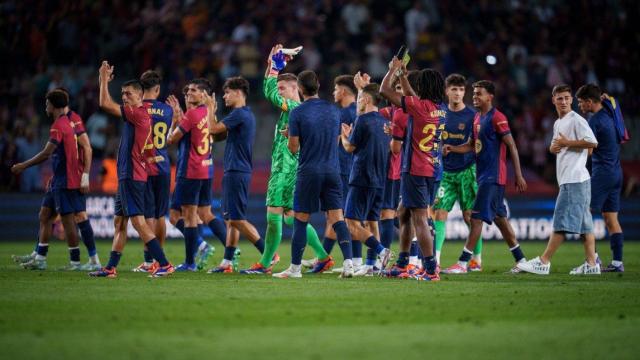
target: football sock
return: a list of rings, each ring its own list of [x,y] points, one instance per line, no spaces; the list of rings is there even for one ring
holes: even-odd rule
[[[184,233],[185,225],[184,219],[180,219],[176,222],[175,226],[183,235],[184,237]]]
[[[281,214],[276,214],[267,212],[267,226],[265,236],[265,247],[264,251],[260,260],[261,265],[265,268],[269,268],[274,255],[278,248],[281,242],[282,238],[282,234],[283,218]]]
[[[360,241],[352,241],[352,253],[353,259],[357,259],[356,258],[362,259],[362,242]]]
[[[393,240],[394,231],[395,231],[393,224],[394,219],[386,219],[380,221],[380,241],[385,248],[390,248]]]
[[[107,269],[111,269],[116,268],[120,260],[122,253],[120,252],[115,251],[111,251],[108,263],[106,267]]]
[[[359,267],[363,265],[363,259],[361,258],[354,258],[356,257],[352,258],[352,262],[355,267]]]
[[[258,251],[262,254],[264,253],[265,248],[265,244],[264,240],[260,238],[254,244],[254,245]]]
[[[618,233],[612,234],[610,236],[610,248],[611,246],[613,260],[616,261],[622,262],[623,260],[623,246],[624,236],[622,232]]]
[[[330,254],[331,253],[333,248],[336,243],[336,240],[328,237],[325,237],[323,243],[323,249],[324,249],[326,253]]]
[[[385,249],[376,238],[372,235],[365,241],[365,245],[370,248],[375,250],[376,253],[379,254]]]
[[[214,236],[221,242],[222,246],[226,246],[226,236],[227,230],[224,221],[217,217],[213,219],[208,223],[208,226],[211,230]]]
[[[229,263],[232,262],[236,249],[236,247],[230,246],[226,246],[225,249],[223,259],[229,262]]]
[[[291,257],[292,255],[291,264],[294,265],[300,265],[307,240],[307,223],[294,218],[293,232],[291,248]]]
[[[69,247],[70,262],[80,262],[80,251],[79,247]]]
[[[436,262],[434,256],[426,256],[422,261],[423,267],[428,274],[433,275],[435,274],[436,264]]]
[[[197,227],[184,227],[185,243],[185,263],[188,265],[192,265],[195,263],[194,256],[195,252],[196,254],[197,246],[198,231]]]
[[[43,257],[46,258],[48,251],[49,247],[48,246],[48,242],[47,244],[39,243],[37,249],[37,256]]]
[[[444,221],[439,220],[435,220],[434,224],[435,228],[435,250],[439,252],[441,251],[443,244],[445,240],[446,232],[446,222]]]
[[[147,247],[151,253],[153,258],[157,261],[158,261],[159,265],[162,267],[169,265],[169,263],[167,259],[166,258],[165,254],[160,245],[160,244],[157,239],[153,238],[153,239],[146,243]]]
[[[204,238],[204,225],[202,224],[198,224],[197,226],[198,234],[196,240],[196,251],[202,247],[205,243]]]
[[[316,231],[314,227],[310,224],[308,224],[306,230],[307,237],[307,241],[308,245],[312,248],[315,254],[318,259],[323,260],[328,257],[328,253],[325,249],[320,241]]]
[[[518,244],[512,248],[510,248],[510,250],[516,262],[518,262],[525,257],[521,249],[519,244]]]
[[[374,249],[369,248],[367,250],[366,265],[370,265],[371,266],[375,265],[377,259],[377,255]]]
[[[396,262],[396,266],[403,268],[407,267],[407,266],[409,263],[409,252],[401,252],[398,254],[398,258]]]
[[[338,240],[337,240],[342,252],[343,256],[345,260],[349,260],[353,258],[351,241],[352,242],[351,236],[345,221],[338,221],[333,224],[332,228],[333,228],[337,236]]]
[[[482,252],[483,240],[481,235],[473,251],[474,255],[474,258],[479,259]]]
[[[147,250],[149,249],[145,249],[144,252],[144,262],[147,263],[151,263],[153,262],[153,258],[150,252],[150,251]]]
[[[467,266],[466,265],[471,258],[471,257],[473,253],[465,247],[464,247],[462,252],[458,260],[458,263],[463,266]]]
[[[97,252],[94,237],[94,233],[91,224],[89,220],[85,220],[85,221],[78,223],[77,226],[80,232],[82,240],[87,250],[90,257],[94,256]]]

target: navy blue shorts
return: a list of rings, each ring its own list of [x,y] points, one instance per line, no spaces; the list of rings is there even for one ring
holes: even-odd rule
[[[296,187],[294,193],[293,211],[307,213],[314,213],[320,210],[323,211],[334,210],[343,208],[342,184],[340,174],[318,174],[298,175],[296,181]]]
[[[401,194],[401,203],[406,208],[411,208],[426,209],[430,204],[431,196],[429,192],[433,189],[434,178],[432,177],[417,176],[406,173],[402,173],[401,178],[400,192]]]
[[[380,218],[380,213],[382,201],[382,195],[383,189],[362,187],[360,186],[350,186],[348,191],[345,212],[345,218],[363,221],[378,221]]]
[[[429,189],[430,201],[429,203],[431,207],[435,202],[435,198],[436,199],[440,184],[441,181],[439,180],[433,182],[430,191]]]
[[[246,212],[248,204],[248,195],[251,178],[251,173],[233,171],[229,171],[224,173],[222,181],[223,196],[222,200],[223,216],[225,220],[246,220]]]
[[[77,189],[51,189],[46,192],[41,205],[42,207],[46,207],[61,215],[65,215],[73,213],[78,213],[86,211],[86,200],[84,195]]]
[[[145,201],[145,210],[144,212],[145,218],[151,218],[158,219],[164,217],[168,214],[170,189],[170,176],[168,173],[167,175],[149,176],[146,184]]]
[[[146,182],[128,179],[118,181],[118,189],[115,198],[115,215],[118,216],[130,217],[144,215]]]
[[[340,178],[341,176],[342,192],[342,208],[345,209],[346,207],[347,196],[349,189],[349,175],[340,174]]]
[[[473,207],[471,217],[475,219],[479,219],[490,225],[492,224],[496,216],[501,217],[507,217],[507,210],[504,204],[504,194],[505,188],[503,185],[499,185],[495,183],[482,183],[478,185],[478,190]]]
[[[384,209],[391,209],[396,210],[398,206],[400,197],[400,180],[392,180],[387,178],[385,184],[383,191],[383,198],[381,208]]]
[[[619,212],[620,208],[620,201],[623,179],[622,174],[620,173],[616,175],[604,178],[600,176],[592,177],[591,180],[591,198],[590,207],[592,213],[613,212]]]
[[[181,206],[194,205],[199,207],[210,206],[212,194],[212,179],[196,179],[178,178],[174,193],[177,201]]]
[[[171,210],[181,211],[181,204],[179,200],[178,199],[179,195],[177,186],[176,186],[171,196],[170,207]]]

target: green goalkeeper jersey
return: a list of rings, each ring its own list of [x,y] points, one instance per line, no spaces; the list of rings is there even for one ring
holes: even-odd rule
[[[281,111],[280,115],[275,128],[272,150],[271,169],[271,173],[294,173],[297,171],[298,159],[297,155],[292,155],[287,146],[288,139],[279,132],[287,127],[289,122],[289,112],[301,104],[297,101],[286,99],[279,95],[277,88],[277,78],[273,76],[269,76],[264,79],[263,86],[263,91],[266,98]]]

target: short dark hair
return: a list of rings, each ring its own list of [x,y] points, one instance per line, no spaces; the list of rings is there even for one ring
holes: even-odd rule
[[[127,87],[131,87],[138,91],[143,91],[143,89],[142,85],[140,81],[136,79],[132,79],[124,82],[121,87],[123,88]]]
[[[159,73],[153,70],[146,70],[140,77],[140,81],[144,90],[148,90],[156,86],[159,86],[162,80],[162,79]]]
[[[362,92],[367,94],[372,98],[373,104],[374,106],[378,107],[379,105],[383,100],[383,99],[379,91],[380,91],[380,86],[376,83],[372,83],[368,84],[362,88]]]
[[[319,85],[319,81],[317,76],[315,72],[311,70],[304,70],[298,74],[297,82],[300,89],[303,95],[310,96],[316,95],[318,93]]]
[[[455,86],[466,87],[466,78],[462,75],[455,73],[448,75],[445,80],[445,88],[447,88],[451,86]]]
[[[238,76],[239,77],[234,77],[228,78],[225,82],[223,86],[223,90],[228,89],[237,90],[241,90],[244,94],[246,98],[247,95],[248,97],[250,84],[249,83],[245,78]]]
[[[476,88],[483,88],[490,94],[495,96],[495,85],[492,81],[486,80],[481,80],[476,82],[471,86],[475,89]]]
[[[576,93],[576,98],[583,100],[592,100],[597,103],[601,102],[602,90],[598,85],[594,84],[585,84],[578,89]]]
[[[572,90],[570,86],[565,84],[560,84],[555,86],[554,86],[552,90],[552,96],[554,96],[559,93],[566,92],[572,93]]]
[[[337,85],[342,86],[348,89],[353,95],[357,95],[358,91],[354,83],[354,76],[352,75],[339,75],[341,76],[337,76],[334,80],[334,85]]]
[[[205,91],[207,94],[211,94],[212,92],[213,87],[211,83],[208,79],[204,78],[196,78],[191,80],[188,84],[192,84],[194,85],[201,90]]]
[[[59,89],[55,89],[48,92],[46,96],[46,100],[50,102],[53,107],[57,109],[61,109],[68,106],[69,99],[68,94],[63,91]]]
[[[277,76],[277,82],[282,81],[297,81],[297,77],[295,74],[291,73],[282,73]]]

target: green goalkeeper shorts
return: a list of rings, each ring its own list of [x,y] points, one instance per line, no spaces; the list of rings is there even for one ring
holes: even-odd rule
[[[476,196],[478,188],[476,180],[476,168],[475,164],[468,168],[459,172],[444,172],[434,204],[434,209],[439,210],[443,210],[450,212],[457,200],[459,202],[461,210],[463,211],[472,209]]]
[[[293,194],[295,189],[296,177],[296,172],[291,173],[271,173],[268,183],[267,195],[266,200],[266,205],[270,207],[281,207],[288,210],[293,208]]]

